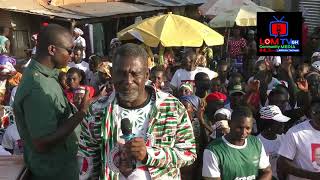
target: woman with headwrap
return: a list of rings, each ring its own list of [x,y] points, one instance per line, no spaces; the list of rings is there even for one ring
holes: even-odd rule
[[[81,36],[84,34],[82,30],[79,28],[74,28],[74,46],[78,48],[82,49],[83,53],[82,54],[84,60],[86,57],[85,51],[86,47],[86,42],[84,38]]]

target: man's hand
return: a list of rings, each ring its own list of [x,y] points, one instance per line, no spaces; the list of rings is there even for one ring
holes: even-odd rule
[[[298,80],[297,85],[300,90],[304,92],[308,92],[309,88],[307,80],[303,79],[299,79],[301,80]]]
[[[253,80],[249,82],[249,89],[254,92],[258,92],[260,88],[260,81],[258,80]]]
[[[91,105],[91,100],[89,96],[89,91],[87,88],[85,91],[84,97],[83,97],[79,106],[79,111],[81,111],[85,113],[88,111],[89,107],[90,103]]]
[[[142,163],[145,163],[147,159],[147,152],[146,145],[143,138],[133,138],[133,139],[125,144],[125,147],[128,154],[132,156],[132,157],[138,161],[142,161]]]
[[[126,177],[127,177],[134,171],[133,166],[133,162],[130,157],[125,151],[122,146],[120,152],[120,158],[119,165],[118,167],[120,172]]]

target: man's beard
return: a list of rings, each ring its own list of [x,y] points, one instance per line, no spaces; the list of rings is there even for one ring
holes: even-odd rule
[[[132,93],[128,94],[124,94],[119,92],[118,94],[119,100],[121,100],[123,102],[132,102],[136,100],[136,98],[137,100],[139,96],[139,92],[137,91],[133,91]]]

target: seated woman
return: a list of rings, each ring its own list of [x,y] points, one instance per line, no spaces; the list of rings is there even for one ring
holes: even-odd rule
[[[95,96],[95,91],[93,87],[85,85],[84,82],[85,78],[85,74],[82,70],[75,68],[70,68],[67,73],[67,84],[69,88],[64,90],[64,92],[69,102],[73,104],[78,103],[74,101],[77,99],[78,99],[76,95],[77,93],[84,94],[83,91],[83,90],[87,89],[89,92],[89,97],[92,98]]]

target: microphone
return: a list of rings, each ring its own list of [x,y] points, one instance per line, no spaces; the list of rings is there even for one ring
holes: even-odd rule
[[[126,143],[132,139],[133,139],[135,135],[132,132],[132,124],[131,124],[129,119],[127,118],[125,118],[121,120],[121,130],[123,135],[120,137],[124,139]]]
[[[125,118],[121,120],[121,130],[123,135],[120,137],[122,138],[125,140],[125,144],[126,143],[133,139],[135,135],[132,132],[132,124],[131,124],[129,119],[127,118]],[[132,160],[127,159],[126,161],[132,161],[128,163],[131,164],[131,167],[133,170],[136,169],[136,161],[130,158]]]

